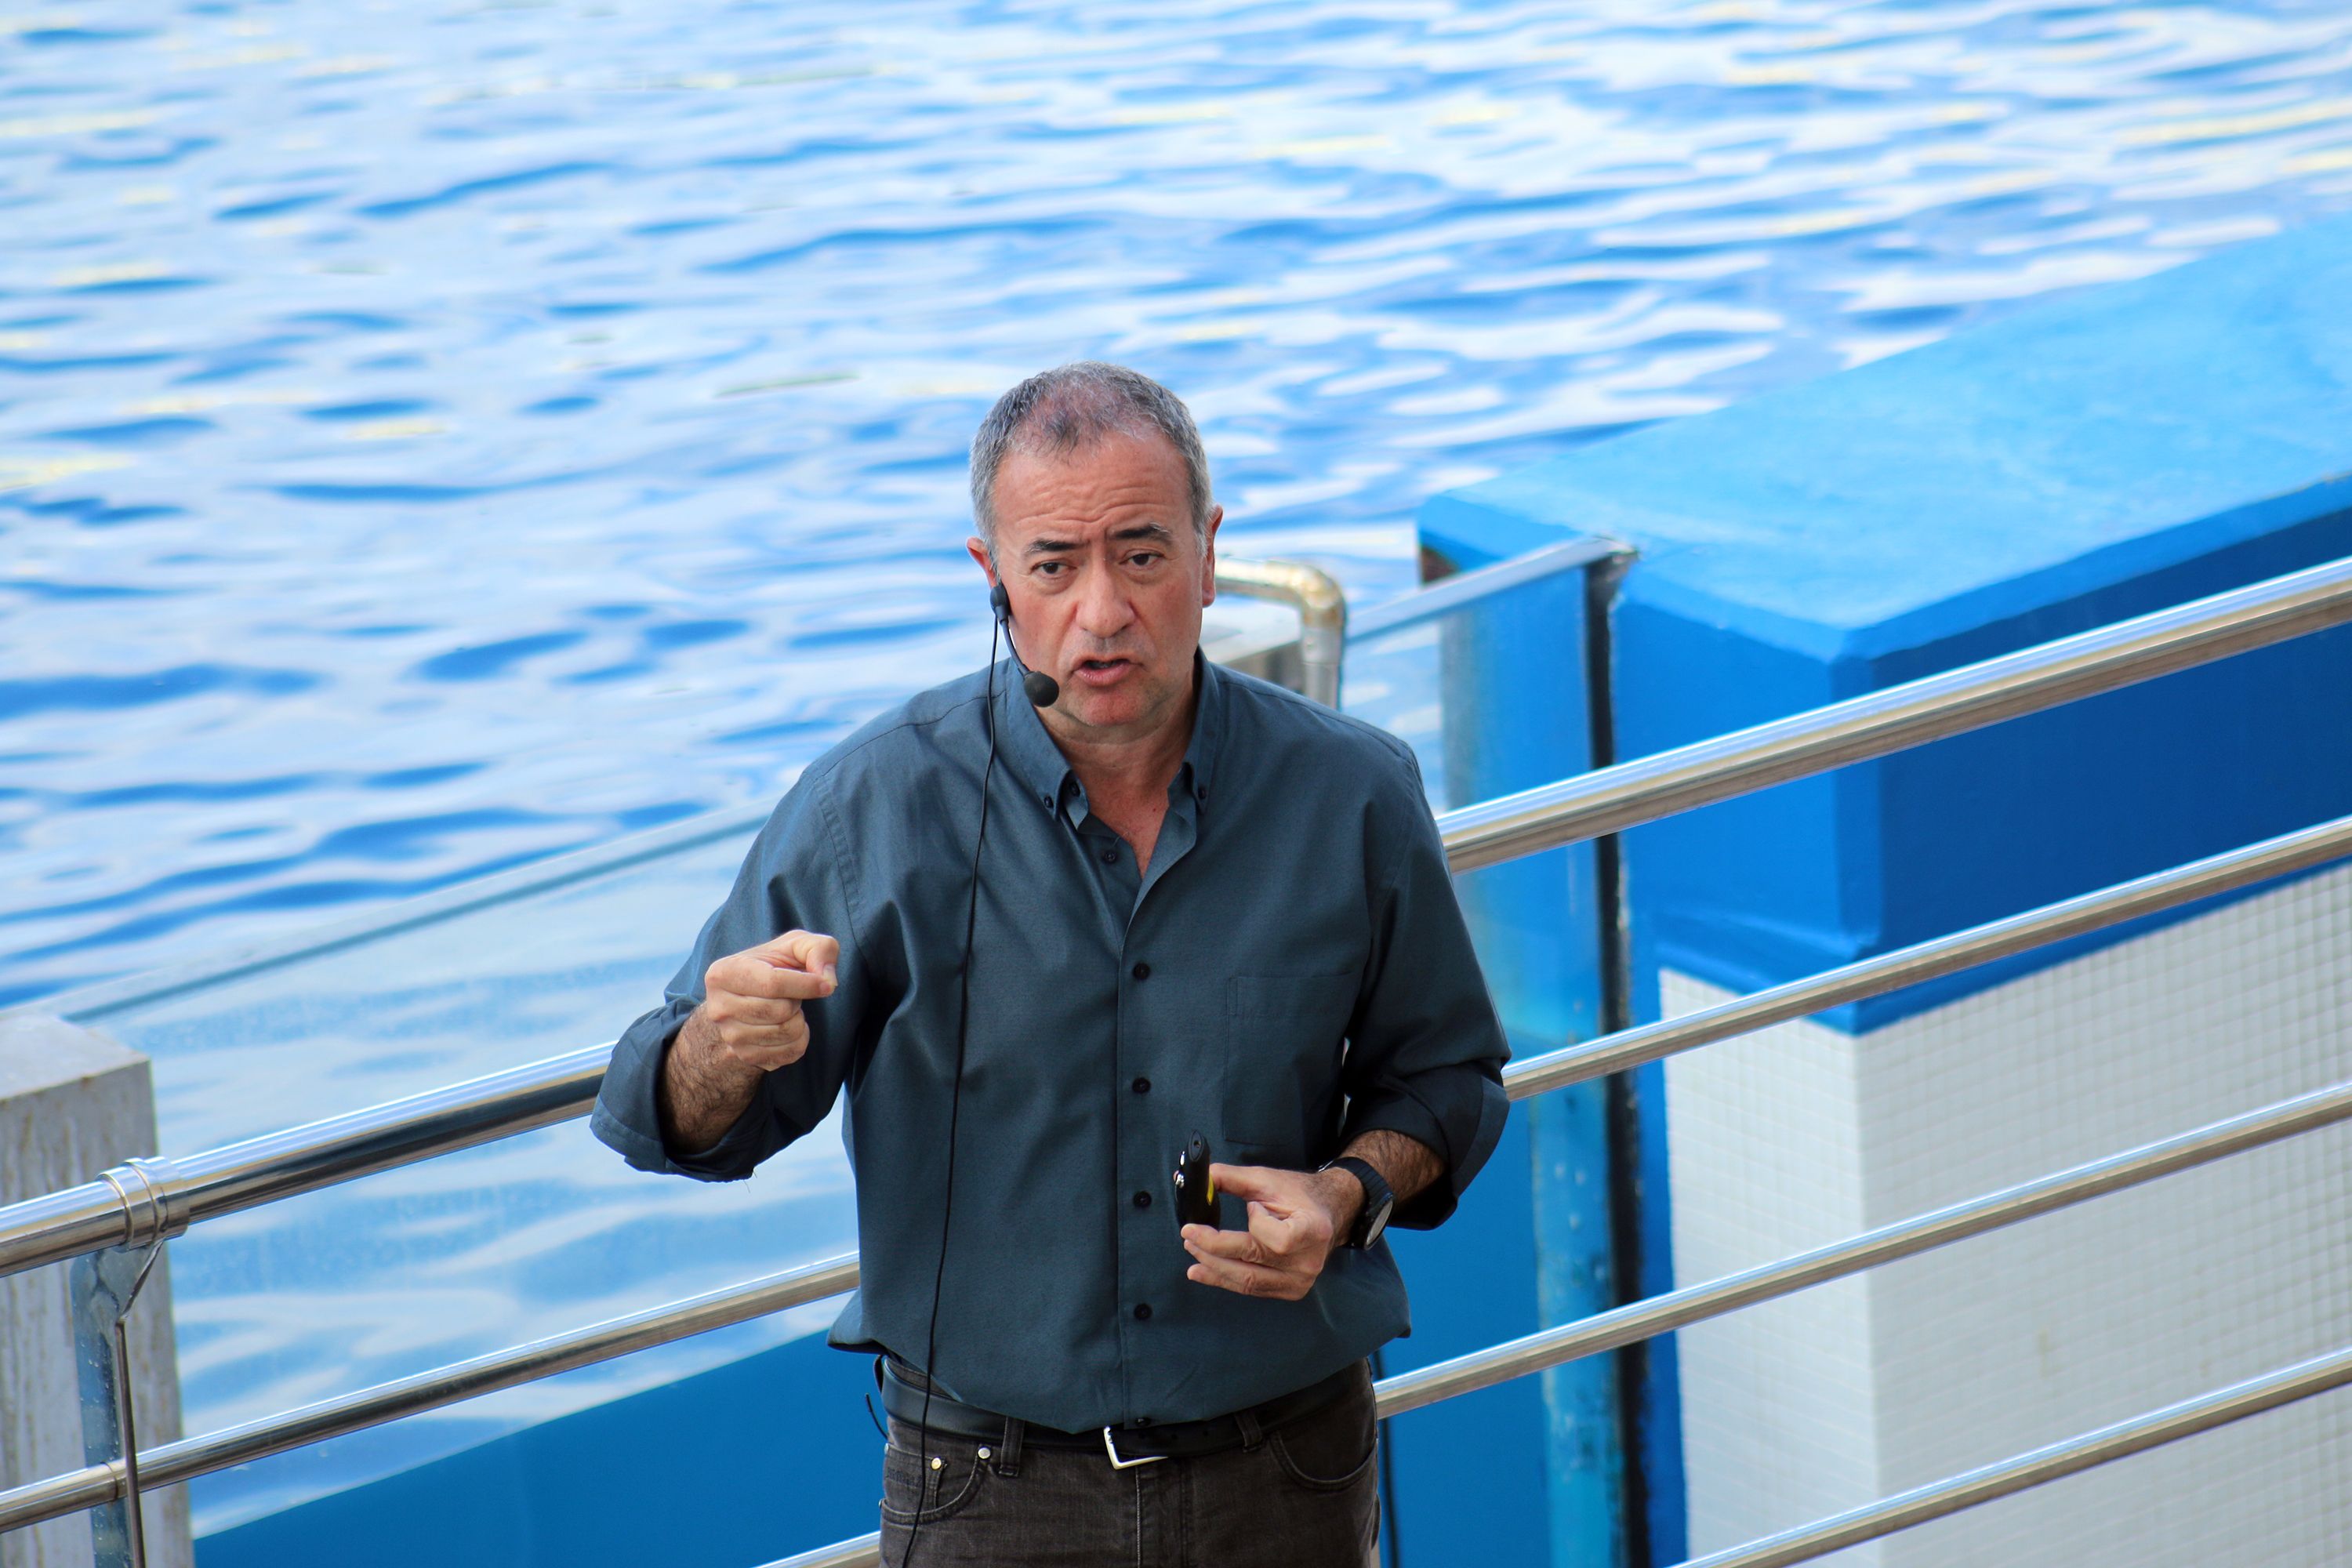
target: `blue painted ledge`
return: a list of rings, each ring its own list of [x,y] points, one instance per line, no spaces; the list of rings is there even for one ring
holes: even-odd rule
[[[2143,280],[2086,292],[1961,337],[1706,415],[1650,428],[1433,500],[1420,519],[1423,546],[1465,568],[1593,532],[1636,547],[1611,625],[1619,756],[1635,757],[2352,552],[2352,221],[2337,220],[2245,247]],[[2352,635],[2339,630],[1638,829],[1625,844],[1639,968],[1650,982],[1665,968],[1737,991],[1776,983],[2352,811]],[[1863,1031],[2146,928],[2147,923],[1825,1015],[1825,1023]]]

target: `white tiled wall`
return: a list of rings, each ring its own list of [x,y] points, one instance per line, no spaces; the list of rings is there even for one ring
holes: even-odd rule
[[[1694,1554],[1723,1548],[2352,1342],[2352,1127],[2299,1138],[1682,1332],[1685,1439]],[[1685,1285],[2352,1077],[2352,868],[2339,868],[1858,1037],[1802,1021],[1689,1053],[1667,1064],[1675,1275]],[[2326,1395],[1823,1561],[1897,1568],[2048,1564],[2054,1568],[2338,1568],[2352,1563],[2352,1391]],[[1725,993],[1671,972],[1662,979],[1669,1016],[1720,1002]]]

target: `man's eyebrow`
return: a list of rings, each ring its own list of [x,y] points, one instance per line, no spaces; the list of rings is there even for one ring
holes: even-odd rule
[[[1171,530],[1161,524],[1144,521],[1114,531],[1107,536],[1114,542],[1129,542],[1147,540],[1171,543],[1175,536]],[[1072,552],[1083,547],[1078,541],[1048,537],[1033,541],[1025,546],[1024,553],[1031,557]]]

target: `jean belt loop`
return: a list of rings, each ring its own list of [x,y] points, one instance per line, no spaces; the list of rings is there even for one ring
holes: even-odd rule
[[[1005,1420],[1003,1436],[993,1458],[992,1464],[996,1474],[1006,1479],[1018,1476],[1024,1447],[1025,1425],[1020,1418],[1008,1416]]]
[[[1242,1446],[1245,1451],[1255,1451],[1263,1443],[1265,1434],[1254,1409],[1244,1409],[1235,1413],[1234,1417],[1242,1437]]]

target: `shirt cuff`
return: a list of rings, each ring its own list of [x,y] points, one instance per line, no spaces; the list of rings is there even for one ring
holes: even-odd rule
[[[1365,1132],[1387,1130],[1412,1138],[1432,1151],[1444,1168],[1432,1183],[1410,1199],[1399,1199],[1388,1222],[1392,1226],[1408,1229],[1433,1229],[1451,1215],[1456,1206],[1463,1184],[1456,1178],[1456,1168],[1442,1122],[1436,1115],[1418,1101],[1402,1095],[1387,1095],[1371,1103],[1355,1106],[1348,1117],[1341,1145],[1343,1151]]]
[[[738,1180],[749,1176],[767,1150],[761,1138],[770,1109],[763,1082],[734,1125],[710,1147],[682,1156],[667,1147],[661,1134],[657,1085],[667,1058],[691,1009],[681,1000],[648,1014],[632,1025],[617,1043],[589,1122],[593,1135],[622,1154],[631,1167],[660,1174],[680,1174],[705,1181]]]
[[[709,1148],[688,1154],[670,1152],[667,1157],[671,1171],[704,1181],[733,1181],[750,1177],[764,1148],[759,1134],[769,1115],[765,1079],[761,1080],[744,1111],[722,1136]]]

